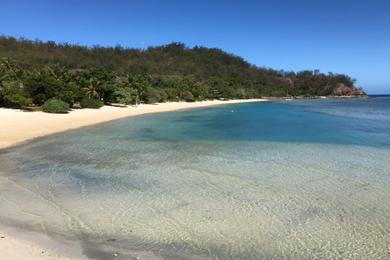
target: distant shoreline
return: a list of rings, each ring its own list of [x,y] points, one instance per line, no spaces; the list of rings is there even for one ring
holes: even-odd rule
[[[111,121],[121,119],[128,117],[154,113],[174,111],[185,109],[208,107],[218,105],[242,103],[267,101],[268,99],[244,99],[242,100],[232,100],[224,101],[218,100],[195,102],[177,102],[159,103],[154,105],[148,104],[142,104],[136,107],[123,107],[105,106],[99,109],[76,109],[67,114],[52,114],[41,112],[26,112],[16,109],[0,108],[0,119],[2,123],[0,134],[0,149],[9,148],[23,143],[32,139],[69,130],[92,125]]]
[[[315,99],[355,99],[368,98],[372,96],[387,96],[385,95],[370,95],[358,96],[354,95],[350,96],[351,95],[344,95],[340,96],[291,96],[277,97],[265,96],[264,98],[268,100],[280,100],[291,99],[296,100]]]

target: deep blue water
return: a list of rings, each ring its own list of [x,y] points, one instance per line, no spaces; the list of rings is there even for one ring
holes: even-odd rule
[[[390,231],[390,96],[364,99],[336,100],[302,100],[237,104],[136,117],[80,129],[39,139],[18,147],[4,150],[0,153],[0,223],[45,233],[56,239],[78,241],[87,257],[108,259],[117,251],[123,259],[140,255],[147,259],[257,259],[261,258],[320,259],[386,259],[389,255]]]

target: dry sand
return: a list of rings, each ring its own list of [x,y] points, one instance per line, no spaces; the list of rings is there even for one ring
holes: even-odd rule
[[[197,108],[216,105],[237,103],[267,101],[264,99],[253,99],[249,100],[209,101],[190,103],[181,102],[163,103],[155,105],[141,105],[137,107],[117,107],[105,106],[100,109],[88,109],[74,110],[67,114],[51,114],[40,112],[25,112],[18,110],[0,108],[0,148],[6,148],[39,137],[81,127],[123,118],[151,113],[174,111],[182,109]],[[76,250],[70,255],[66,245],[60,244],[41,234],[36,234],[16,231],[9,228],[0,226],[0,260],[23,260],[27,259],[31,260],[40,259],[83,259],[82,253]]]

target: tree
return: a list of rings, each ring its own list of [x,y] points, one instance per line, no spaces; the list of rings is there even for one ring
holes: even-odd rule
[[[89,84],[85,87],[83,89],[88,97],[91,98],[95,98],[100,99],[100,96],[98,92],[99,85],[102,83],[97,79],[92,77],[90,78],[89,79]]]
[[[25,93],[23,87],[20,82],[14,81],[5,81],[7,82],[2,82],[1,89],[0,87],[1,92],[0,99],[0,104],[5,107],[14,108],[21,108],[25,106],[29,105],[33,103],[32,99]]]
[[[182,96],[185,101],[190,102],[194,102],[195,100],[195,99],[193,95],[190,91],[184,91],[183,94],[183,96]]]
[[[165,102],[167,98],[167,95],[164,90],[160,90],[156,88],[152,87],[148,87],[143,93],[142,99],[145,103],[150,104],[156,103],[159,102]]]
[[[24,104],[23,98],[31,98],[34,104],[41,105],[51,98],[61,99],[70,105],[83,100],[96,100],[106,103],[120,102],[126,104],[133,104],[185,100],[252,98],[268,96],[305,95],[309,96],[322,95],[331,95],[340,86],[354,90],[355,81],[347,75],[330,73],[324,74],[317,70],[311,71],[291,72],[258,67],[237,56],[218,49],[199,46],[190,48],[181,43],[175,43],[143,49],[124,48],[120,46],[108,47],[96,46],[92,48],[76,45],[18,39],[2,36],[0,40],[0,106],[5,106],[5,94],[10,92],[9,84],[13,85],[13,100]],[[90,101],[92,103],[101,104],[101,102]]]
[[[119,103],[127,105],[137,105],[139,100],[137,100],[137,94],[136,90],[128,87],[122,87],[124,88],[120,88],[113,92],[112,97],[113,95],[112,101],[115,103]]]

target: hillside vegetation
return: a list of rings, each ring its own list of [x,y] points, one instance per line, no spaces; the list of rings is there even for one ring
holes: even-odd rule
[[[287,72],[254,66],[240,57],[225,52],[219,49],[196,46],[190,49],[181,43],[176,43],[144,49],[124,48],[120,46],[110,47],[87,47],[76,45],[18,39],[11,37],[0,37],[0,106],[11,107],[20,107],[32,105],[42,106],[46,101],[54,98],[66,102],[71,106],[83,104],[96,104],[89,99],[105,103],[120,103],[125,104],[150,103],[181,100],[190,101],[209,99],[240,99],[273,96],[297,96],[364,95],[364,92],[354,86],[354,80],[347,75],[330,73],[326,74],[315,71]]]

